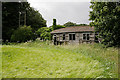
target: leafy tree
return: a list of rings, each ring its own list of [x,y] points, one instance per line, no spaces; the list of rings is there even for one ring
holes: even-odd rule
[[[59,25],[55,25],[57,26],[52,26],[52,30],[60,29],[61,28],[65,28],[65,26]]]
[[[36,10],[33,8],[29,6],[31,5],[27,2],[20,2],[22,3],[16,2],[3,2],[2,5],[2,37],[3,41],[7,41],[6,40],[10,41],[11,37],[12,33],[13,35],[14,30],[16,30],[19,26],[28,25],[26,26],[31,26],[31,27],[34,32],[38,29],[42,27],[45,27],[46,26],[46,22],[43,18],[41,14]],[[26,19],[26,25],[25,22],[25,17]],[[26,13],[26,17],[25,15]]]
[[[41,27],[43,28],[39,28],[36,32],[37,36],[39,36],[41,40],[50,40],[51,38],[51,33],[50,35],[51,29],[47,27]]]
[[[72,22],[68,22],[63,25],[66,27],[77,26],[87,26],[87,24],[77,24]]]
[[[20,27],[16,30],[14,32],[11,37],[11,41],[14,42],[25,42],[29,40],[33,40],[34,36],[33,31],[32,33],[32,28],[29,26],[22,26]]]
[[[86,24],[76,24],[76,26],[89,26]]]
[[[32,28],[34,32],[40,28],[42,27],[46,27],[46,20],[44,20],[41,14],[36,10],[34,8],[30,7],[28,11],[27,9],[27,24],[25,24],[32,27],[30,28]]]
[[[105,45],[114,46],[120,45],[120,39],[119,41],[120,37],[120,3],[118,2],[91,2],[91,4],[90,8],[92,8],[92,11],[90,11],[90,20],[92,20],[92,23],[91,21],[90,25],[95,27],[96,32],[99,32],[100,34],[99,38],[100,37],[104,40],[102,41]]]
[[[65,26],[60,25],[56,25],[56,29],[65,28]]]
[[[2,4],[2,39],[5,40],[9,40],[10,42],[10,38],[15,28],[16,29],[17,29],[19,25],[19,3],[15,3],[9,2],[10,3],[5,2],[3,3]]]
[[[70,22],[68,22],[63,25],[67,27],[73,26],[76,26],[76,23]]]

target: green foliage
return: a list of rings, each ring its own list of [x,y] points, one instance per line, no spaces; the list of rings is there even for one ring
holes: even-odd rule
[[[59,25],[55,25],[57,26],[52,26],[53,30],[60,29],[61,28],[65,28],[65,26]]]
[[[92,23],[91,21],[90,25],[95,27],[96,32],[99,32],[100,33],[100,37],[103,39],[102,43],[106,44],[104,45],[112,46],[116,46],[120,45],[120,39],[119,41],[120,37],[120,6],[119,2],[91,2],[92,5],[89,7],[92,8],[92,11],[90,11],[90,20],[92,20]]]
[[[63,25],[67,27],[74,26],[77,24],[72,22],[68,22]]]
[[[75,26],[89,26],[86,24],[78,24]]]
[[[29,26],[30,25],[34,32],[38,30],[38,29],[42,27],[46,27],[46,20],[44,20],[44,19],[40,13],[36,10],[34,8],[30,7],[31,8],[27,10],[27,24],[25,24]]]
[[[11,41],[14,42],[25,42],[29,40],[32,40],[35,35],[33,34],[32,29],[30,26],[22,26],[20,27],[16,30],[14,32],[11,37]]]
[[[42,42],[39,40],[33,42],[19,43],[15,45],[3,45],[2,48],[2,77],[7,78],[23,78],[21,77],[30,78],[54,78],[97,78],[118,78],[118,49],[112,47],[106,48],[101,47],[104,45],[96,44],[89,44],[71,45],[62,45],[58,46],[50,45],[52,43],[49,43],[49,46],[46,42]]]
[[[77,24],[72,22],[68,22],[64,24],[65,27],[76,26],[87,26],[87,24]]]
[[[9,40],[10,42],[10,38],[13,32],[13,30],[18,28],[19,24],[19,17],[18,19],[19,15],[19,3],[14,2],[16,3],[12,2],[2,2],[2,38],[5,42],[5,40]]]
[[[20,2],[22,3],[16,2],[2,2],[2,38],[4,42],[8,40],[9,41],[10,41],[11,35],[12,35],[14,30],[15,30],[19,27],[19,23],[20,21],[20,25],[23,26],[25,23],[24,24],[25,18],[25,14],[26,12],[26,24],[27,26],[31,26],[31,28],[32,28],[34,32],[38,29],[42,27],[45,27],[46,26],[46,22],[43,18],[41,14],[36,10],[33,8],[29,6],[31,5],[27,2]]]
[[[50,35],[51,29],[47,27],[41,27],[43,28],[39,28],[36,32],[37,36],[41,38],[41,40],[51,40],[51,33]]]
[[[51,34],[50,33],[51,31],[62,28],[65,28],[65,26],[59,25],[56,24],[56,19],[53,19],[53,25],[49,27],[45,27],[39,28],[36,32],[37,36],[40,37],[41,40],[51,40],[52,38]]]

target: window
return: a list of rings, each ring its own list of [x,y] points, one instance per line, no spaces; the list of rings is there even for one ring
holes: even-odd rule
[[[56,37],[56,34],[54,34],[54,37]]]
[[[73,40],[75,40],[75,34],[73,34]]]
[[[69,40],[72,40],[72,34],[69,34]]]
[[[86,40],[86,34],[83,34],[83,40]]]
[[[69,34],[69,40],[75,40],[75,34]]]
[[[65,40],[65,34],[63,34],[63,40]]]
[[[87,34],[87,40],[89,40],[89,34]]]
[[[83,35],[83,40],[89,40],[90,38],[90,34],[86,34],[88,33],[84,34]]]

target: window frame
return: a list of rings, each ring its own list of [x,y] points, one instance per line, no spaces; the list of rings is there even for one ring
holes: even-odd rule
[[[64,33],[62,38],[64,39],[62,40],[66,40],[66,35]]]
[[[90,40],[90,34],[87,34],[86,38],[88,39],[86,40]]]
[[[69,40],[76,40],[76,34],[74,33],[69,33]],[[71,39],[70,37],[71,34]],[[74,35],[74,36],[73,37],[73,35]]]
[[[86,40],[86,41],[89,41],[90,40],[90,33],[83,33],[83,37],[82,40]],[[84,35],[85,35],[85,39],[84,39]],[[89,35],[89,37],[88,36]],[[89,39],[88,39],[89,38]]]

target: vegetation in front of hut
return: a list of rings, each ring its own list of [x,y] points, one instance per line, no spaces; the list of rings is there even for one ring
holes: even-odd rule
[[[117,78],[118,76],[118,54],[118,50],[117,49],[112,47],[106,48],[104,48],[104,46],[100,44],[90,44],[72,45],[63,45],[55,46],[50,43],[52,42],[42,42],[38,40],[37,40],[33,42],[19,43],[16,44],[16,43],[8,45],[3,45],[2,50],[3,54],[2,58],[3,62],[2,67],[3,70],[2,74],[3,78],[46,78],[46,77],[49,78]]]

